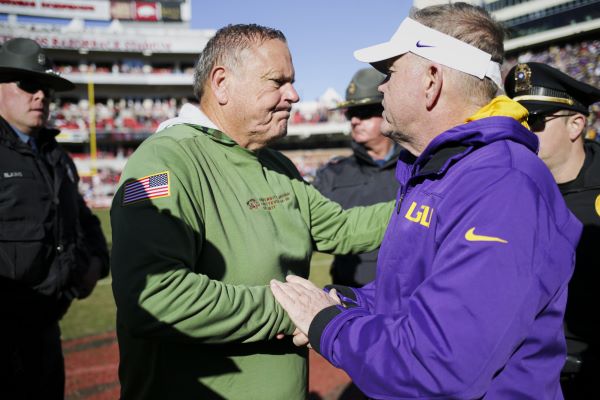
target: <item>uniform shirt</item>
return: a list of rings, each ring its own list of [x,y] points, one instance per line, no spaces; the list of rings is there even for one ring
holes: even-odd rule
[[[560,190],[569,208],[583,224],[583,233],[577,248],[576,267],[572,278],[569,284],[569,294],[565,318],[565,323],[567,330],[567,342],[569,354],[576,355],[583,360],[585,372],[591,379],[596,380],[600,371],[599,349],[600,345],[600,314],[597,309],[597,305],[600,301],[598,286],[600,279],[600,265],[598,259],[598,247],[600,243],[600,143],[589,141],[585,142],[585,159],[583,167],[575,180],[558,185]],[[596,383],[589,381],[590,388]]]

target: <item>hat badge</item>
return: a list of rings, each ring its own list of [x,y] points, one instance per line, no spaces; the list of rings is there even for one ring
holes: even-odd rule
[[[43,53],[39,53],[37,57],[37,60],[38,64],[44,66],[46,62],[46,59],[44,54]]]
[[[531,76],[532,72],[528,64],[518,64],[515,70],[515,92],[517,93],[530,90],[532,88],[531,81]]]
[[[347,91],[349,95],[351,95],[355,94],[356,90],[356,84],[353,82],[352,81],[348,87]]]

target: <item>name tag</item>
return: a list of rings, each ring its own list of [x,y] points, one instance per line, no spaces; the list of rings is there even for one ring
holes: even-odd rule
[[[32,178],[33,175],[31,171],[0,171],[0,177],[3,179],[7,179]]]

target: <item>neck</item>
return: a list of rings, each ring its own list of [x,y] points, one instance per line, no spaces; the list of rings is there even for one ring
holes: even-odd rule
[[[549,168],[557,184],[567,183],[576,179],[580,172],[585,161],[585,151],[581,143],[574,143],[579,146],[573,146],[572,150],[562,158],[562,162],[553,163],[549,161],[544,160]]]
[[[12,122],[1,114],[0,113],[0,117],[14,129],[19,131],[19,132],[28,136],[35,137],[33,138],[37,137],[37,133],[42,129],[40,128],[31,128],[27,126],[21,126]]]
[[[363,144],[366,150],[368,155],[374,160],[380,160],[384,159],[388,154],[393,146],[393,142],[387,138],[383,138],[386,140],[381,140],[374,143],[367,143]]]
[[[446,103],[446,105],[439,104],[427,112],[423,118],[419,118],[420,123],[417,129],[422,133],[418,136],[421,140],[415,143],[414,147],[418,154],[412,153],[418,157],[424,151],[431,141],[444,132],[454,127],[465,123],[468,117],[472,115],[480,109],[481,105],[469,104],[462,102],[456,101],[453,103]]]
[[[241,147],[247,148],[251,150],[255,150],[250,148],[251,144],[245,134],[240,133],[232,123],[230,118],[227,118],[223,112],[223,108],[210,99],[201,99],[200,108],[205,115],[215,124],[220,131],[224,133],[233,140]]]

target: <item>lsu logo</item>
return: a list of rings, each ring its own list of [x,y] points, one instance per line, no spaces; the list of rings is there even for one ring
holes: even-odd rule
[[[404,217],[412,222],[418,223],[428,228],[430,224],[434,210],[427,206],[420,206],[419,210],[415,212],[417,205],[416,201],[412,203]]]

